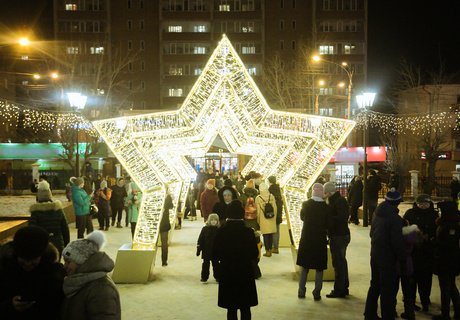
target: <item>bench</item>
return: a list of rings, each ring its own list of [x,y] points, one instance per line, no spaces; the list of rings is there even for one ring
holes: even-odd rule
[[[4,220],[0,221],[0,244],[2,244],[12,239],[17,230],[23,227],[28,225],[28,220],[22,219],[20,220]]]

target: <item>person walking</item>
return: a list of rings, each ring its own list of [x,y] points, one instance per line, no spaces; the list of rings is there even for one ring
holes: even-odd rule
[[[112,194],[112,190],[107,186],[107,182],[104,178],[100,183],[100,187],[97,192],[98,194],[98,202],[97,200],[98,213],[97,213],[99,225],[99,230],[103,230],[108,231],[110,226],[110,201]]]
[[[275,197],[276,207],[277,208],[276,213],[276,232],[273,237],[272,253],[277,254],[279,253],[280,228],[282,222],[283,206],[283,201],[280,187],[276,180],[275,176],[268,177],[269,187],[269,192]]]
[[[84,237],[85,229],[87,234],[93,232],[92,218],[90,214],[91,196],[87,194],[85,190],[83,189],[85,181],[82,177],[78,177],[73,180],[74,184],[72,187],[72,200],[74,208],[74,212],[76,217],[77,234],[77,238],[79,239]]]
[[[299,279],[298,298],[305,298],[306,292],[306,283],[309,270],[316,269],[315,286],[312,292],[315,301],[321,300],[321,293],[323,282],[323,270],[327,269],[327,232],[329,220],[333,210],[324,201],[324,190],[323,185],[319,183],[315,183],[312,187],[312,197],[308,200],[302,203],[302,208],[300,213],[300,217],[303,223],[296,264],[301,267],[301,270]]]
[[[57,320],[61,319],[60,314],[61,305],[64,298],[62,287],[65,271],[62,264],[58,262],[59,255],[57,250],[49,240],[48,232],[37,226],[28,226],[20,229],[14,234],[14,239],[0,247],[0,319],[38,319]]]
[[[330,293],[325,296],[328,298],[345,298],[349,293],[349,286],[348,265],[346,257],[346,251],[351,239],[350,236],[350,231],[348,227],[349,211],[349,206],[347,200],[341,196],[340,192],[336,190],[336,186],[334,182],[327,182],[324,186],[324,191],[326,202],[332,209],[332,213],[330,217],[328,231],[332,261],[335,273],[334,288]]]
[[[220,224],[221,226],[225,223],[228,216],[228,212],[230,203],[234,200],[238,199],[238,195],[236,190],[231,186],[225,186],[218,190],[218,197],[219,201],[213,206],[212,213],[216,213],[219,217]]]
[[[366,300],[365,310],[364,314],[366,319],[377,319],[377,303],[380,295],[380,300],[381,314],[383,319],[395,319],[396,296],[398,289],[398,284],[399,266],[404,263],[405,258],[405,254],[402,229],[403,225],[403,220],[399,215],[399,211],[398,207],[402,200],[401,194],[393,189],[386,194],[385,199],[376,209],[375,214],[370,233],[371,239],[371,281]]]
[[[70,238],[69,228],[67,222],[63,209],[62,204],[59,200],[52,200],[52,194],[47,181],[43,180],[38,185],[37,189],[36,204],[31,205],[30,210],[31,216],[29,221],[29,225],[33,225],[41,227],[49,233],[50,240],[59,252],[59,260],[61,257],[62,251],[69,242]]]
[[[159,232],[160,230],[160,237],[162,254],[161,259],[162,257],[162,266],[167,266],[168,256],[168,251],[169,231],[171,230],[170,217],[170,209],[173,209],[174,207],[173,201],[169,191],[169,186],[165,184],[165,200],[163,208],[163,211],[160,223]]]
[[[354,225],[359,225],[358,209],[363,203],[363,184],[361,176],[356,176],[353,180],[349,189],[347,198],[350,208],[350,222],[356,224]]]
[[[238,319],[237,314],[239,308],[241,315],[241,320],[251,320],[251,307],[258,305],[258,298],[252,262],[258,258],[258,250],[255,236],[253,230],[245,226],[243,221],[244,211],[242,204],[239,200],[233,200],[231,204],[226,224],[218,229],[214,242],[213,253],[213,259],[219,262],[220,266],[219,275],[218,306],[227,309],[227,320],[234,320]]]
[[[457,287],[456,278],[460,273],[460,216],[455,202],[441,202],[437,204],[441,211],[441,216],[437,221],[438,228],[436,232],[434,273],[437,274],[441,293],[441,314],[433,316],[433,320],[445,320],[450,319],[450,302],[452,301],[454,312],[454,319],[460,319],[460,298],[459,291]]]
[[[268,257],[272,257],[273,237],[277,230],[276,221],[276,217],[277,207],[275,197],[270,194],[267,184],[263,181],[259,186],[259,190],[260,194],[255,198],[255,202],[257,210],[257,221],[260,228],[260,231],[263,236],[263,240],[265,249],[263,256]],[[267,204],[271,205],[272,217],[267,210]]]
[[[104,233],[100,231],[94,231],[85,238],[70,242],[63,251],[64,265],[67,275],[64,279],[63,288],[65,296],[62,313],[62,319],[71,320],[83,320],[98,319],[117,320],[121,319],[121,308],[120,297],[116,286],[108,275],[114,269],[114,262],[105,252],[100,251],[106,243],[106,239]]]
[[[436,225],[438,214],[434,207],[429,195],[425,194],[419,194],[416,198],[412,208],[407,211],[404,215],[404,219],[408,221],[410,225],[417,225],[420,231],[419,241],[415,245],[412,254],[414,273],[414,284],[411,288],[411,299],[415,304],[417,288],[419,293],[421,303],[424,312],[429,312],[430,299],[432,284],[434,256],[434,246],[437,226]],[[421,308],[416,306],[415,309]]]
[[[215,205],[219,200],[218,194],[216,188],[215,189],[216,180],[214,179],[208,179],[206,183],[206,189],[201,193],[200,200],[200,207],[201,215],[204,219],[204,222],[206,222],[208,218],[209,214],[211,214],[213,209]]]
[[[213,212],[209,216],[205,226],[201,230],[197,243],[197,250],[196,254],[198,257],[201,253],[202,262],[201,277],[201,282],[205,282],[208,280],[210,272],[210,265],[212,262],[213,274],[214,278],[218,281],[219,275],[218,271],[219,267],[219,262],[213,259],[213,250],[214,242],[219,226],[219,216]]]
[[[112,185],[112,195],[110,201],[112,213],[112,221],[111,225],[114,226],[116,220],[117,222],[116,228],[122,228],[121,222],[125,199],[127,196],[126,188],[125,187],[124,178],[120,177],[117,181],[116,185]]]

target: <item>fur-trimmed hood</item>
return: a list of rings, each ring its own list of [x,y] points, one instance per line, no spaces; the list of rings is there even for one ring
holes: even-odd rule
[[[63,209],[63,207],[61,201],[57,200],[53,200],[52,202],[41,202],[33,204],[30,208],[30,212],[41,211],[41,212],[52,211],[56,211],[62,209]]]
[[[420,231],[417,225],[413,224],[414,225],[404,226],[402,229],[403,236],[404,235],[408,235],[414,232]]]

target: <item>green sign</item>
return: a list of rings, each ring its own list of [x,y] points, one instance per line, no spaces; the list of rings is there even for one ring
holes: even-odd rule
[[[48,160],[57,159],[61,159],[61,155],[64,151],[62,144],[58,143],[0,143],[0,160],[10,160],[19,159],[28,160],[43,159]],[[98,153],[93,157],[107,157],[107,149],[105,144],[102,144],[99,149]],[[86,143],[79,143],[79,151],[80,155],[84,155],[86,146]]]

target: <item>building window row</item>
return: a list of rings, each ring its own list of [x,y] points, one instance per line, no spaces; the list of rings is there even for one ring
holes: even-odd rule
[[[219,11],[254,11],[256,7],[255,6],[255,0],[216,0],[214,3],[214,7]]]
[[[354,54],[364,54],[364,44],[362,43],[326,43],[324,44],[319,44],[318,47],[318,53],[321,54],[326,54],[330,55],[339,54],[347,55]]]
[[[320,22],[319,27],[319,31],[322,32],[362,32],[363,30],[363,25],[362,21],[358,20],[331,20],[329,21],[324,21]]]
[[[197,12],[208,11],[210,10],[207,0],[162,0],[162,11],[193,11]],[[214,0],[214,10],[223,12],[236,11],[255,11],[256,7],[255,0]]]
[[[67,11],[105,11],[106,9],[106,0],[60,0],[59,7],[63,8]]]
[[[96,43],[92,43],[83,42],[79,43],[70,43],[66,45],[65,46],[65,52],[68,54],[86,54],[97,55],[101,55],[105,53],[105,48],[102,44]]]
[[[215,31],[219,33],[247,33],[260,32],[261,27],[259,22],[251,21],[219,21],[221,22],[216,22],[215,27]]]
[[[163,53],[166,54],[206,54],[210,52],[210,45],[208,44],[196,43],[168,43],[163,46]]]
[[[126,0],[127,2],[127,8],[130,9],[132,8],[132,0]],[[139,0],[139,8],[142,9],[144,8],[144,0]]]
[[[362,0],[322,0],[322,3],[320,7],[323,11],[352,11],[363,10],[363,8],[364,4]]]
[[[166,29],[168,33],[169,32],[173,33],[190,32],[200,33],[209,32],[209,24],[201,24],[185,25],[185,26],[181,24],[171,24],[173,25],[168,25]]]
[[[85,33],[83,32],[92,33],[102,33],[106,31],[106,22],[102,21],[84,21],[77,20],[73,21],[58,21],[58,32]]]
[[[203,69],[203,65],[197,64],[192,65],[188,64],[170,64],[165,67],[164,75],[175,76],[188,76],[192,75],[194,76],[198,76],[202,73]]]
[[[127,28],[128,30],[132,30],[133,28],[133,21],[131,20],[127,20]],[[139,23],[139,30],[144,30],[144,20],[140,20]]]

